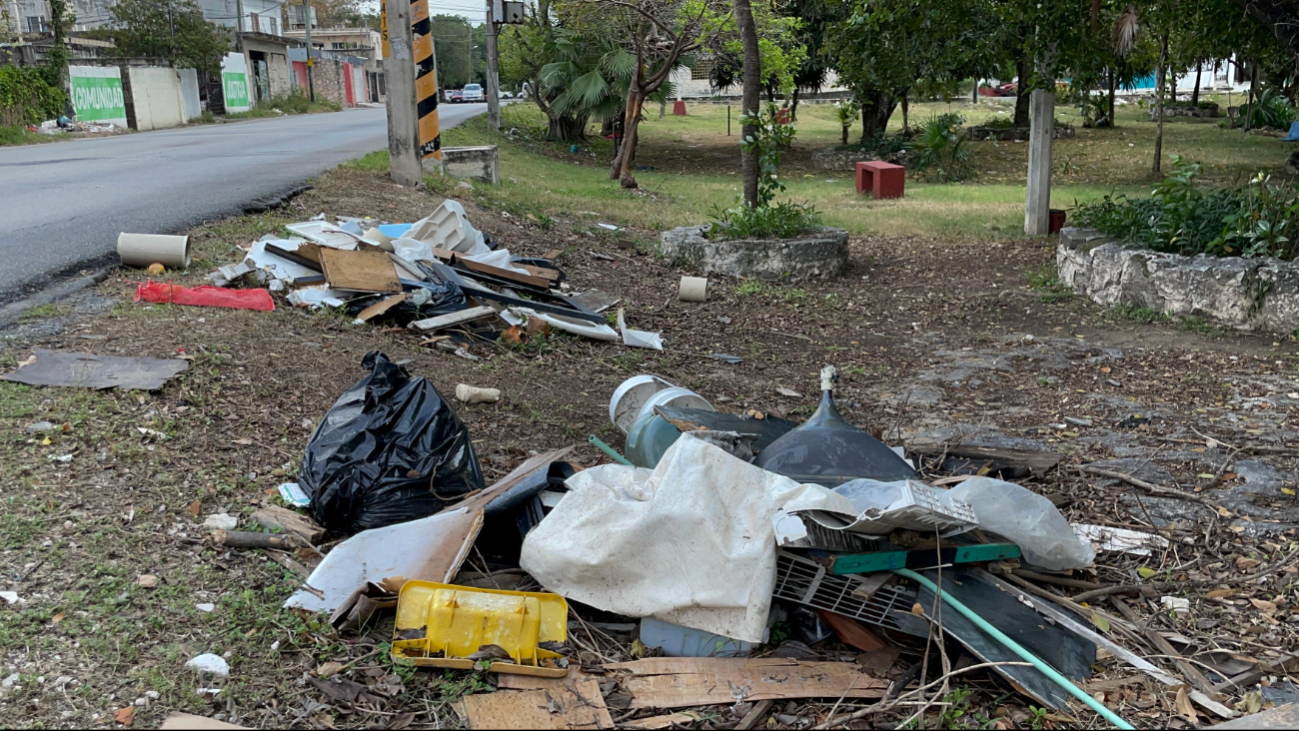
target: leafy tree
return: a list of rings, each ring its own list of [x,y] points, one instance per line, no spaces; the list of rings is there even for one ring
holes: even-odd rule
[[[219,72],[222,59],[229,48],[228,35],[203,17],[201,7],[193,0],[170,0],[170,5],[147,0],[118,0],[111,8],[114,23],[107,32],[116,46],[114,53],[124,57],[146,56],[167,58],[174,66],[213,73]]]
[[[939,82],[969,77],[971,67],[993,57],[992,43],[996,41],[997,20],[988,3],[976,0],[963,6],[958,12],[945,0],[827,0],[837,19],[829,24],[825,47],[827,56],[835,58],[840,80],[850,88],[861,107],[864,141],[883,131],[901,99],[921,78]]]
[[[558,5],[552,0],[538,0],[533,12],[527,15],[524,24],[512,27],[498,38],[499,72],[503,78],[510,78],[527,85],[530,98],[548,119],[548,137],[560,141],[572,141],[584,139],[589,113],[584,110],[560,111],[553,108],[552,103],[565,90],[543,84],[541,79],[542,69],[561,58],[561,42],[582,43],[581,34],[569,28],[567,5]]]
[[[47,65],[43,70],[47,85],[58,88],[64,88],[64,76],[67,65],[67,54],[65,42],[65,28],[75,23],[75,13],[69,9],[67,0],[49,0],[50,16],[50,24],[53,37],[52,46],[47,56]]]
[[[430,17],[430,31],[433,36],[439,85],[443,88],[458,88],[477,79],[474,54],[475,46],[473,27],[465,17],[440,14]]]

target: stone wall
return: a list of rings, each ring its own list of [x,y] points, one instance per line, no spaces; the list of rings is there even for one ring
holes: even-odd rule
[[[857,149],[842,149],[838,147],[828,147],[815,151],[812,156],[813,164],[816,169],[854,172],[856,162],[883,160],[892,164],[905,165],[907,160],[907,151],[900,151],[882,156],[873,152]]]
[[[973,141],[989,140],[1006,141],[1028,141],[1030,134],[1030,127],[1018,127],[1004,128],[975,126],[967,128],[967,139]],[[1076,128],[1072,125],[1058,125],[1054,128],[1053,139],[1069,139],[1076,137]]]
[[[1219,107],[1215,102],[1208,106],[1194,107],[1164,107],[1164,119],[1179,117],[1204,118],[1215,118],[1219,116]],[[1156,118],[1156,110],[1152,108],[1149,113],[1152,120]]]
[[[1289,334],[1299,328],[1299,262],[1265,258],[1213,257],[1201,254],[1193,257],[1126,247],[1091,229],[1068,227],[1061,230],[1056,254],[1060,279],[1075,291],[1104,306],[1123,305],[1146,308],[1172,315],[1203,317],[1237,329]]]
[[[690,266],[701,272],[769,280],[793,281],[836,275],[848,265],[848,238],[846,230],[829,228],[794,239],[715,239],[708,236],[710,224],[665,230],[661,236],[661,250],[666,259],[674,263]]]
[[[312,77],[317,98],[323,97],[333,101],[340,105],[347,106],[347,94],[346,90],[347,78],[344,68],[347,64],[343,61],[325,57],[313,59]]]

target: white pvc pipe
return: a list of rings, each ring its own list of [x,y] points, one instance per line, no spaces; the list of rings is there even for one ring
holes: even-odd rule
[[[707,278],[683,276],[680,281],[679,292],[679,298],[682,301],[693,302],[702,302],[706,300]]]
[[[159,263],[168,268],[181,270],[189,268],[190,262],[189,236],[181,236],[123,233],[118,236],[117,251],[124,265],[143,268],[155,263]]]

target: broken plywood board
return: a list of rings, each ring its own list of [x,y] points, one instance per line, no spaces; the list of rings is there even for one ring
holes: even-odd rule
[[[1040,477],[1060,463],[1061,458],[1058,453],[1050,451],[1001,447],[939,443],[909,444],[906,448],[907,453],[922,456],[942,456],[990,463],[989,472],[996,472],[1017,467],[1025,468],[1034,475]]]
[[[461,703],[470,729],[613,729],[614,724],[602,697],[598,681],[594,677],[573,676],[565,679],[553,679],[553,683],[543,688],[523,691],[509,690],[466,696]]]
[[[358,322],[366,322],[378,316],[383,314],[397,305],[405,301],[407,297],[406,292],[388,297],[365,308],[358,313],[355,319]]]
[[[400,293],[402,289],[393,261],[385,251],[349,251],[327,248],[322,248],[319,253],[322,267],[331,289],[383,293]]]
[[[496,311],[492,308],[485,305],[412,322],[407,326],[411,329],[429,332],[448,328],[496,315]]]
[[[58,352],[36,348],[33,356],[22,363],[15,373],[0,375],[0,379],[31,385],[64,386],[78,386],[96,389],[121,388],[153,391],[160,389],[172,377],[187,370],[190,362],[179,359],[162,359],[104,356],[71,352]]]
[[[634,696],[630,708],[675,708],[749,701],[813,698],[879,698],[890,683],[869,676],[854,664],[833,662],[807,662],[778,658],[668,658],[664,657],[604,665],[607,670],[630,672],[623,680],[624,687]]]
[[[544,290],[549,289],[552,280],[541,277],[510,270],[471,260],[456,252],[434,247],[432,252],[435,257],[450,264],[454,267],[461,268],[469,272],[477,273]]]

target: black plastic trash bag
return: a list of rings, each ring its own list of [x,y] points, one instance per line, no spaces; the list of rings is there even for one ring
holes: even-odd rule
[[[371,372],[339,398],[326,415],[307,445],[298,482],[311,500],[311,511],[316,521],[333,534],[347,534],[426,517],[459,500],[464,494],[484,488],[483,476],[468,431],[447,402],[425,377],[412,377],[377,350],[366,354],[361,364]]]

